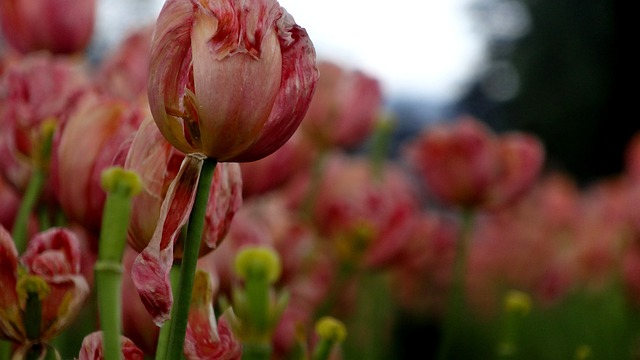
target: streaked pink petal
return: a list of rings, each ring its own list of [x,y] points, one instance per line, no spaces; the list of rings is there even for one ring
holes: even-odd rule
[[[280,88],[268,119],[263,128],[257,141],[240,155],[230,160],[240,162],[257,160],[272,153],[283,145],[294,133],[305,115],[312,97],[315,90],[318,74],[315,63],[315,49],[305,29],[297,25],[285,9],[281,7],[282,15],[277,22],[280,45],[282,53],[282,68]]]
[[[203,162],[203,157],[190,155],[186,157],[182,163],[179,173],[169,187],[167,194],[162,204],[160,216],[154,233],[148,245],[137,257],[132,268],[132,279],[147,310],[152,316],[155,323],[159,326],[169,318],[173,298],[168,275],[173,262],[173,252],[174,244],[182,227],[187,221],[192,208]]]
[[[79,355],[79,360],[100,360],[104,359],[103,346],[103,336],[101,331],[97,331],[85,336],[85,337],[82,343]],[[127,337],[121,336],[121,347],[122,355],[121,359],[128,360],[140,360],[144,359],[144,353],[129,339]]]

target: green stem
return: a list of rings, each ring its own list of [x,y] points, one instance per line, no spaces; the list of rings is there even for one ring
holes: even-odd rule
[[[104,171],[102,178],[102,184],[108,194],[104,207],[99,244],[98,260],[95,265],[95,276],[101,328],[103,332],[103,347],[105,360],[119,360],[121,356],[121,348],[120,339],[122,328],[121,322],[122,302],[121,296],[122,264],[122,258],[126,243],[127,229],[129,222],[132,205],[131,198],[140,190],[139,179],[134,173],[126,171],[120,168],[112,168]]]
[[[265,342],[243,342],[243,347],[242,360],[269,360],[270,358],[272,349],[270,344]]]
[[[214,171],[217,163],[215,159],[208,158],[204,160],[196,192],[194,204],[189,218],[187,234],[187,238],[184,244],[184,250],[180,269],[179,284],[176,299],[172,313],[172,323],[169,340],[169,347],[167,351],[167,359],[172,360],[177,360],[182,356],[187,324],[189,308],[191,301],[194,279],[204,225],[207,205]]]
[[[46,175],[44,171],[38,168],[34,168],[33,172],[24,195],[21,202],[12,231],[12,236],[15,242],[17,251],[21,254],[26,250],[27,244],[28,227],[30,216],[39,198],[45,183]]]
[[[248,317],[253,325],[252,329],[258,334],[264,334],[268,332],[269,328],[269,303],[269,284],[266,278],[262,279],[256,278],[249,276],[246,280],[245,285],[245,289],[249,312]]]
[[[457,241],[454,261],[452,290],[450,297],[449,306],[446,313],[443,325],[443,334],[441,340],[437,359],[443,360],[447,359],[456,334],[456,330],[458,330],[464,309],[465,303],[465,286],[468,245],[472,229],[474,213],[469,209],[464,209],[462,213],[462,227]]]
[[[38,293],[28,292],[26,302],[26,307],[24,316],[25,330],[27,338],[31,340],[35,340],[40,338],[41,331],[42,311],[42,305]]]
[[[0,339],[0,360],[8,360],[11,358],[12,352],[12,345],[11,341]]]
[[[335,341],[324,339],[320,339],[313,353],[312,360],[328,360],[331,353],[335,344]]]
[[[156,351],[155,360],[164,360],[166,357],[168,346],[172,321],[172,317],[165,322],[160,330]],[[170,274],[170,280],[173,291],[174,298],[177,295],[177,291],[179,280],[180,270],[180,266],[174,264],[171,269]]]
[[[388,118],[381,118],[376,124],[375,130],[372,136],[371,146],[369,156],[375,176],[379,178],[382,174],[384,164],[389,152],[391,141],[391,135],[393,134],[394,124],[392,120]]]

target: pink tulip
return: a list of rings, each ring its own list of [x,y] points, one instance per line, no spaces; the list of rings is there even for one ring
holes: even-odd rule
[[[124,166],[124,158],[118,159],[117,154],[124,143],[132,138],[145,115],[143,110],[124,101],[103,97],[87,100],[70,116],[64,131],[60,137],[52,166],[52,172],[55,180],[54,190],[65,214],[72,220],[76,221],[99,234],[106,194],[101,184],[101,172],[110,166]]]
[[[141,253],[133,267],[133,279],[147,309],[153,314],[155,322],[160,323],[167,318],[173,300],[167,276],[175,256],[179,260],[182,256],[182,243],[176,243],[179,231],[187,221],[194,197],[193,189],[197,183],[200,169],[189,163],[185,156],[174,148],[164,139],[151,119],[147,118],[141,125],[132,142],[125,164],[125,168],[135,171],[141,176],[143,192],[134,198],[128,240],[130,245]],[[214,249],[226,234],[235,213],[242,203],[241,192],[242,183],[239,166],[235,163],[221,163],[215,169],[206,213],[204,234],[200,254],[203,255]],[[183,181],[173,181],[177,177]]]
[[[219,161],[253,161],[269,155],[285,143],[295,131],[308,108],[318,75],[315,66],[315,50],[304,29],[296,25],[292,17],[274,0],[261,0],[250,2],[235,0],[198,1],[193,0],[167,0],[157,20],[151,51],[150,76],[148,89],[151,112],[162,133],[173,146],[185,153],[202,153]]]
[[[472,117],[463,117],[452,123],[443,123],[426,130],[408,146],[409,159],[416,166],[428,190],[444,203],[466,207],[483,207],[494,208],[507,205],[516,200],[531,187],[541,170],[544,160],[544,150],[541,142],[531,135],[520,133],[512,133],[499,136],[495,134],[484,124]]]
[[[70,324],[77,314],[89,293],[89,288],[85,279],[80,273],[80,251],[78,241],[73,233],[65,229],[53,228],[32,238],[25,253],[19,259],[13,240],[4,227],[0,227],[0,281],[3,285],[0,295],[0,311],[3,315],[0,319],[0,336],[29,347],[35,339],[29,339],[26,332],[25,313],[25,296],[34,290],[40,298],[42,312],[40,322],[38,341],[46,343]],[[36,288],[26,287],[25,282],[38,286]]]
[[[9,182],[21,192],[24,191],[30,177],[38,146],[41,146],[41,128],[46,121],[54,121],[57,125],[57,130],[61,131],[70,113],[74,111],[82,99],[89,91],[89,81],[82,64],[63,58],[58,58],[43,54],[32,54],[19,61],[10,63],[1,78],[0,109],[2,120],[0,124],[0,172]]]
[[[406,173],[394,165],[387,163],[377,175],[367,158],[349,158],[340,154],[327,160],[317,191],[314,195],[313,213],[313,221],[320,234],[329,238],[333,241],[339,254],[349,260],[362,261],[362,265],[376,268],[393,265],[401,253],[409,238],[418,208],[416,192]]]
[[[304,171],[308,171],[312,164],[315,153],[312,148],[310,142],[306,141],[299,130],[282,147],[270,155],[257,161],[240,163],[243,179],[243,195],[245,199],[264,194],[270,191],[275,190],[283,186],[297,174]]]
[[[380,83],[372,77],[358,70],[349,70],[331,62],[324,61],[318,64],[320,74],[316,92],[310,104],[309,109],[301,125],[304,134],[311,139],[319,148],[338,147],[349,148],[360,144],[370,135],[382,109],[382,91]]]
[[[103,345],[103,339],[102,332],[98,331],[85,336],[82,342],[78,360],[104,360]],[[144,356],[143,352],[129,339],[121,335],[121,359],[126,360],[143,360]]]
[[[96,0],[1,0],[0,5],[0,24],[5,38],[10,45],[20,52],[25,53],[41,50],[47,50],[53,53],[72,53],[84,50],[88,44],[93,34],[95,20]]]
[[[135,100],[142,98],[146,101],[146,90],[148,79],[148,71],[150,51],[153,27],[147,26],[137,30],[129,35],[127,38],[100,63],[96,76],[96,80],[100,88],[109,93],[126,99]]]

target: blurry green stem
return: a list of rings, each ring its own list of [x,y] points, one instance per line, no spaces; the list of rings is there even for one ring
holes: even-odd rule
[[[172,322],[169,339],[169,347],[167,351],[167,359],[172,360],[180,359],[183,353],[183,349],[192,294],[194,279],[204,226],[206,210],[214,171],[217,163],[216,159],[206,158],[203,163],[200,176],[197,187],[194,204],[188,222],[187,238],[184,244],[184,249],[179,278],[175,304],[171,314]]]
[[[265,342],[243,342],[243,347],[242,360],[269,360],[270,358],[272,349],[270,344]]]
[[[164,360],[166,357],[169,340],[170,332],[171,330],[172,318],[169,318],[163,325],[160,331],[157,344],[156,351],[155,360]],[[174,298],[177,296],[176,292],[178,287],[180,271],[180,266],[174,264],[171,269],[170,274],[170,280],[173,291]],[[181,235],[187,235],[182,232]]]
[[[103,172],[102,180],[103,186],[107,192],[107,197],[104,208],[99,243],[98,259],[95,265],[95,277],[100,318],[100,323],[103,333],[103,351],[105,360],[119,360],[121,356],[120,336],[121,332],[121,296],[122,258],[125,249],[126,239],[132,204],[131,199],[141,188],[139,179],[135,173],[118,168],[112,168]]]
[[[369,154],[374,173],[377,178],[381,176],[385,161],[389,153],[391,137],[394,129],[394,124],[392,120],[386,117],[377,121],[374,133],[373,132],[371,147]]]
[[[45,183],[46,176],[45,171],[39,168],[34,168],[25,193],[20,204],[12,232],[12,236],[19,254],[21,254],[26,250],[27,244],[27,235],[30,216],[39,198]]]
[[[446,312],[442,328],[442,335],[437,359],[444,360],[449,357],[449,353],[455,337],[456,330],[458,330],[464,309],[465,297],[465,288],[467,257],[468,247],[472,231],[474,216],[474,212],[470,209],[463,209],[461,214],[462,220],[462,225],[456,245],[456,248],[453,267],[453,281],[449,301],[449,306]]]
[[[12,344],[9,340],[0,339],[0,360],[8,360],[11,358],[12,352]]]

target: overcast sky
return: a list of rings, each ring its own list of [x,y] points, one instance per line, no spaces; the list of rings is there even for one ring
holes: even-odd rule
[[[451,100],[461,92],[482,59],[482,45],[479,34],[474,33],[471,20],[468,16],[468,6],[472,0],[396,0],[392,1],[372,0],[279,0],[280,4],[295,18],[297,23],[306,29],[315,45],[319,57],[336,61],[352,67],[357,67],[380,79],[387,94],[406,94],[438,100]],[[139,25],[144,22],[154,20],[164,1],[160,0],[99,0],[98,31],[105,31]],[[112,31],[110,41],[115,41],[122,36],[121,32]]]

